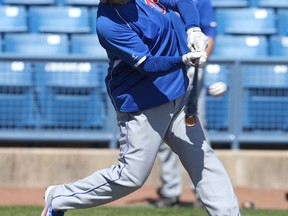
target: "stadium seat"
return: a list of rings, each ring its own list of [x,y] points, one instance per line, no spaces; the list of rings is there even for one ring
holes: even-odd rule
[[[288,88],[288,66],[284,64],[283,65],[279,64],[260,64],[252,63],[248,65],[244,64],[242,67],[242,75],[243,79],[242,82],[244,88],[270,88],[268,89],[275,88]]]
[[[217,22],[217,34],[227,34],[250,35],[269,35],[277,33],[276,24],[276,16],[274,10],[270,9],[245,8],[233,8],[225,9],[221,8],[216,10],[215,14]]]
[[[26,10],[24,7],[20,6],[6,6],[2,5],[1,7],[0,5],[0,32],[25,32],[28,30],[27,19],[27,15]]]
[[[71,49],[71,53],[74,54],[81,54],[81,56],[85,55],[86,56],[94,57],[100,59],[107,59],[107,55],[105,49],[101,46],[99,42],[98,37],[96,34],[77,34],[75,35],[71,35],[70,43]]]
[[[288,36],[288,21],[287,23],[288,17],[288,9],[280,9],[277,14],[278,20],[278,33],[279,35]]]
[[[90,12],[91,22],[91,33],[94,34],[96,33],[96,24],[97,12],[98,8],[97,7],[93,7]]]
[[[100,76],[90,63],[59,63],[51,62],[49,63],[36,65],[36,73],[37,93],[39,96],[39,103],[40,111],[41,127],[47,128],[78,129],[87,129],[103,128],[105,125],[105,105],[103,102],[103,95],[100,86]]]
[[[285,64],[274,64],[270,63],[262,64],[246,64],[242,66],[242,80],[244,92],[243,97],[243,112],[244,116],[243,120],[244,130],[284,130],[284,126],[288,124],[286,122],[288,119],[288,85],[287,87],[288,79],[288,66]]]
[[[31,64],[26,63],[22,62],[0,62],[0,128],[4,129],[11,128],[16,128],[31,127],[35,126],[34,109],[33,89],[32,76],[32,69]]]
[[[21,5],[28,5],[26,6],[35,5],[51,5],[56,4],[54,3],[58,0],[2,0],[4,4],[8,4]]]
[[[59,0],[62,1],[65,5],[86,6],[97,6],[99,4],[100,0]]]
[[[217,98],[213,97],[207,93],[205,98],[206,102],[205,110],[206,114],[206,128],[210,131],[227,131],[229,123],[229,100],[230,94],[228,90],[223,96]],[[212,84],[216,82],[222,82],[226,83],[229,89],[230,83],[230,77],[231,65],[227,64],[208,64],[205,68],[205,87],[208,88]]]
[[[278,1],[274,0],[250,0],[250,6],[252,7],[269,8],[274,8],[272,9],[279,8],[288,8],[288,0],[276,0]]]
[[[230,35],[218,35],[215,40],[215,45],[214,49],[212,53],[212,57],[217,57],[234,59],[243,58],[249,58],[253,57],[255,58],[268,56],[268,41],[266,37],[264,36],[242,36],[236,35],[238,36]]]
[[[288,36],[279,36],[275,35],[270,37],[269,42],[270,55],[272,56],[283,57],[287,57],[288,55]]]
[[[221,8],[225,8],[242,7],[248,7],[249,5],[248,0],[211,0],[212,6],[216,8],[218,7]]]
[[[11,53],[21,55],[44,56],[60,56],[69,53],[69,43],[67,35],[49,34],[31,34],[27,33],[23,34],[18,34],[13,33],[9,34],[4,34],[4,53]]]
[[[3,42],[0,34],[0,55],[3,51]]]
[[[56,33],[91,33],[90,17],[89,10],[85,7],[57,7],[59,6],[51,7],[44,7],[38,6],[40,7],[31,7],[29,11],[30,20],[29,22],[30,32]]]
[[[260,93],[256,90],[250,90],[243,103],[244,107],[243,114],[244,115],[243,122],[243,127],[244,131],[287,131],[288,127],[287,121],[288,119],[288,112],[287,114],[288,106],[288,97],[282,94],[283,90],[278,90],[277,93],[279,95],[273,96],[266,95],[265,91]],[[286,95],[288,93],[286,90]]]

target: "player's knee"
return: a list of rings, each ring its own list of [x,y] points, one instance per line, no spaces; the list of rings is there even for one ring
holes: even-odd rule
[[[137,189],[141,188],[145,182],[147,178],[145,176],[139,175],[133,175],[135,174],[128,172],[130,173],[126,173],[124,172],[121,177],[122,181],[126,182],[127,185],[129,185],[129,187]]]
[[[136,189],[137,189],[141,188],[144,184],[146,179],[139,178],[135,178],[131,179],[130,177],[130,182],[131,186],[135,188]]]

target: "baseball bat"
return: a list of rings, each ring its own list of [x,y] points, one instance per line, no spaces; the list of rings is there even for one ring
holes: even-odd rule
[[[197,87],[198,79],[199,63],[199,59],[195,59],[194,74],[192,84],[193,87],[188,96],[188,101],[186,105],[185,122],[187,124],[185,125],[190,127],[195,125],[197,122],[197,113],[198,105],[197,107],[198,102],[198,98]]]

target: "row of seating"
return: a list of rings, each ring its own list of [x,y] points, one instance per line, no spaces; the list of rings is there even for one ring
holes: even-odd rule
[[[241,84],[241,89],[238,93],[242,101],[238,104],[241,108],[242,118],[242,122],[237,122],[240,126],[242,131],[288,131],[288,85],[288,67],[287,63],[267,63],[263,62],[261,63],[242,63],[239,69],[241,76],[237,82]],[[229,111],[231,108],[231,87],[235,88],[235,86],[231,86],[232,78],[235,72],[231,64],[227,63],[215,64],[216,63],[206,65],[205,84],[207,89],[210,84],[221,81],[227,83],[229,91],[224,95],[218,98],[213,97],[207,93],[206,100],[206,107],[207,127],[209,131],[228,131],[232,115]]]
[[[86,7],[57,7],[59,6],[50,7],[46,6],[32,7],[29,10],[22,6],[0,6],[0,32],[23,32],[64,33],[96,33],[96,22],[97,8],[93,8],[89,9]]]
[[[11,5],[29,5],[27,6],[34,5],[75,5],[92,6],[96,6],[99,4],[99,0],[0,0],[0,4]]]
[[[0,32],[31,32],[54,33],[96,33],[96,23],[97,7],[90,8],[84,7],[69,7],[47,6],[37,6],[27,9],[22,6],[0,6]],[[217,23],[217,34],[261,34],[270,35],[274,34],[283,35],[288,35],[288,9],[282,9],[276,12],[272,9],[263,9],[249,8],[241,9],[237,8],[233,9],[229,8],[230,9],[217,9],[215,12]]]
[[[106,93],[103,80],[107,69],[107,64],[73,63],[50,62],[46,63],[2,62],[0,66],[0,128],[30,128],[37,127],[53,129],[92,129],[105,127],[105,117],[107,113]],[[288,90],[287,86],[288,80],[288,64],[282,64],[256,63],[250,64],[245,63],[241,67],[241,71],[242,100],[243,118],[242,127],[246,130],[288,130],[288,125],[287,96]],[[207,95],[206,100],[207,126],[209,130],[227,131],[229,128],[230,115],[231,91],[229,91],[221,97],[217,98]],[[206,87],[213,83],[220,81],[227,83],[229,90],[231,87],[231,80],[233,71],[230,64],[224,63],[222,64],[208,64],[206,68],[205,83]]]
[[[266,7],[277,8],[284,7],[288,8],[288,0],[276,0],[278,1],[272,0],[212,0],[212,5],[215,7]],[[0,0],[0,4],[24,5],[78,5],[95,6],[99,4],[99,0]]]
[[[34,128],[36,127],[61,129],[92,129],[105,127],[105,118],[107,113],[106,94],[103,88],[104,83],[103,78],[107,68],[107,64],[75,63],[57,63],[53,62],[41,63],[25,63],[20,61],[18,62],[0,62],[0,128]]]
[[[96,34],[74,34],[69,37],[65,34],[42,34],[26,33],[20,34],[14,33],[4,34],[1,47],[1,37],[0,40],[0,53],[9,54],[21,55],[40,56],[61,56],[69,54],[79,54],[83,57],[92,57],[100,59],[107,59],[106,51],[102,47],[99,43],[98,38]]]
[[[42,34],[26,33],[22,34],[12,33],[4,34],[3,39],[0,38],[0,53],[7,54],[38,56],[49,56],[77,55],[79,54],[83,56],[98,58],[99,60],[107,59],[107,55],[105,51],[99,43],[97,35],[93,34],[73,34],[69,37],[65,34]],[[217,35],[216,40],[215,47],[212,54],[213,57],[234,58],[242,58],[253,57],[255,58],[271,56],[283,57],[288,55],[288,36],[272,36],[268,39],[264,36],[251,36]]]
[[[212,6],[215,7],[229,8],[233,8],[240,7],[238,8],[249,7],[270,8],[288,8],[288,0],[276,0],[278,1],[272,0],[211,0],[212,2]]]
[[[262,35],[258,36],[250,36],[244,35],[240,36],[230,35],[216,35],[215,46],[212,55],[214,57],[220,57],[233,59],[244,58],[251,58],[251,57],[255,58],[271,56],[278,57],[286,57],[288,54],[288,36],[272,36],[268,38]]]
[[[215,14],[217,22],[217,33],[220,34],[242,34],[240,35],[246,34],[271,35],[275,34],[282,35],[288,35],[288,22],[287,24],[288,16],[288,9],[282,9],[276,12],[272,9],[247,8],[241,9],[237,8],[233,9],[219,9],[215,11]]]

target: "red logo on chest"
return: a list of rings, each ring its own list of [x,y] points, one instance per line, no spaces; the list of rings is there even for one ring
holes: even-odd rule
[[[158,11],[162,13],[163,14],[167,13],[166,12],[166,8],[156,0],[145,0],[145,2],[149,7],[154,8]]]

